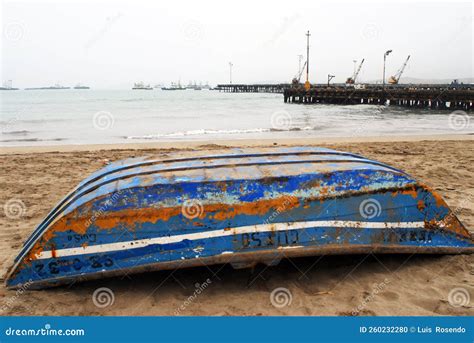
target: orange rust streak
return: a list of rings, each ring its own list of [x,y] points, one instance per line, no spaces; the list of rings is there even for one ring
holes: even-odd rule
[[[443,206],[444,207],[449,207],[440,194],[430,187],[424,184],[422,184],[422,187],[427,191],[432,194],[432,195],[436,202],[436,205],[439,207]]]
[[[436,205],[439,207],[443,206],[448,207],[446,203],[443,199],[439,193],[432,191],[432,194],[436,202]]]
[[[238,215],[264,215],[272,210],[286,211],[299,206],[299,201],[297,197],[285,196],[278,198],[238,204],[210,204],[203,206],[203,213],[200,218],[204,218],[207,213],[211,217],[217,220],[223,220],[232,218]],[[146,222],[155,223],[159,221],[167,221],[172,217],[180,215],[182,211],[181,207],[171,207],[169,208],[157,208],[131,209],[105,214],[99,217],[94,221],[94,225],[101,229],[107,230],[122,225],[133,227],[138,223],[142,223]],[[52,231],[57,232],[62,232],[70,230],[80,234],[85,234],[87,230],[88,217],[80,218],[74,218],[76,213],[72,212],[54,224]]]
[[[467,238],[471,238],[471,236],[469,232],[462,224],[452,212],[451,211],[445,219],[444,219],[447,229]]]
[[[297,197],[287,196],[266,200],[260,200],[255,202],[230,205],[224,204],[214,204],[205,206],[204,211],[206,213],[214,213],[213,218],[217,220],[224,220],[233,218],[237,215],[264,215],[272,210],[279,209],[279,212],[286,211],[299,206],[299,201]]]
[[[406,195],[411,195],[415,200],[418,196],[418,193],[415,186],[402,190],[398,190],[394,192],[392,192],[392,197],[395,197],[401,194]]]
[[[329,192],[329,187],[325,186],[326,187],[321,187],[320,192],[320,193],[322,196],[326,196]]]
[[[426,207],[426,206],[423,200],[419,200],[417,204],[417,207],[419,211],[423,211]]]

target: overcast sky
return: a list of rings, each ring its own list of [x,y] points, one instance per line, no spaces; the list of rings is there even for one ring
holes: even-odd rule
[[[360,75],[361,80],[381,79],[384,50],[393,49],[387,61],[387,75],[394,74],[410,53],[411,59],[404,75],[421,79],[473,77],[473,2],[456,3],[450,2],[337,2],[256,0],[248,1],[135,1],[2,1],[2,45],[1,50],[2,80],[12,79],[17,87],[46,86],[58,82],[64,85],[73,85],[79,82],[98,88],[128,88],[135,80],[153,84],[182,80],[185,85],[189,80],[223,84],[229,81],[229,60],[233,63],[233,83],[278,82],[289,82],[296,73],[298,66],[298,54],[305,54],[306,45],[305,31],[311,30],[310,81],[325,82],[328,73],[336,75],[335,81],[342,82],[353,72],[353,60],[367,59]]]

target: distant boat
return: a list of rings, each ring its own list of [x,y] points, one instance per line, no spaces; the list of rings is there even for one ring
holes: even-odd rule
[[[78,84],[73,88],[76,89],[90,89],[90,87],[79,84]]]
[[[53,85],[55,86],[45,87],[41,87],[25,88],[25,90],[58,90],[69,89],[72,87],[65,87],[58,84]]]
[[[138,82],[133,84],[135,85],[131,88],[134,90],[154,90],[152,89],[154,88],[149,85],[150,84],[146,85],[142,82]]]
[[[176,83],[178,84],[174,83],[173,84],[172,82],[170,87],[166,87],[160,88],[163,90],[171,90],[169,91],[176,90],[186,90],[186,88],[181,86],[180,82]]]
[[[18,88],[16,88],[12,87],[12,80],[8,80],[4,82],[2,87],[0,87],[0,90],[18,90]]]

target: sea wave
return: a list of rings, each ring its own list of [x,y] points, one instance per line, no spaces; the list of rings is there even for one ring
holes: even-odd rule
[[[39,142],[58,141],[64,141],[68,139],[64,138],[53,138],[49,139],[35,138],[25,138],[23,139],[10,139],[0,140],[1,143],[21,142]]]
[[[1,134],[6,135],[26,135],[30,133],[31,133],[31,131],[25,130],[18,130],[16,131],[2,131]]]
[[[160,134],[155,134],[136,136],[125,136],[124,139],[155,139],[164,138],[183,137],[192,136],[215,135],[224,135],[247,134],[255,133],[276,132],[299,131],[307,131],[314,130],[314,127],[294,127],[286,129],[266,128],[243,129],[221,130],[201,129],[197,130],[179,131],[170,133]]]

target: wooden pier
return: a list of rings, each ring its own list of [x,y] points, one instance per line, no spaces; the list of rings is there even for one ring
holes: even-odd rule
[[[360,89],[345,87],[346,88],[332,87],[313,87],[307,92],[303,87],[293,88],[286,88],[283,93],[285,103],[314,104],[336,104],[343,105],[366,104],[390,105],[419,108],[462,110],[468,111],[472,109],[474,105],[474,90],[467,87],[453,89],[448,87],[421,88],[415,87],[386,87],[385,89],[379,86]]]
[[[285,103],[314,104],[332,104],[345,105],[366,104],[391,105],[408,107],[470,111],[474,105],[474,85],[466,84],[453,85],[445,84],[409,84],[387,85],[383,88],[381,84],[368,84],[355,87],[342,84],[335,84],[328,86],[324,84],[313,85],[308,92],[302,85],[296,87],[289,84],[220,84],[214,89],[219,91],[237,93],[283,93]]]

